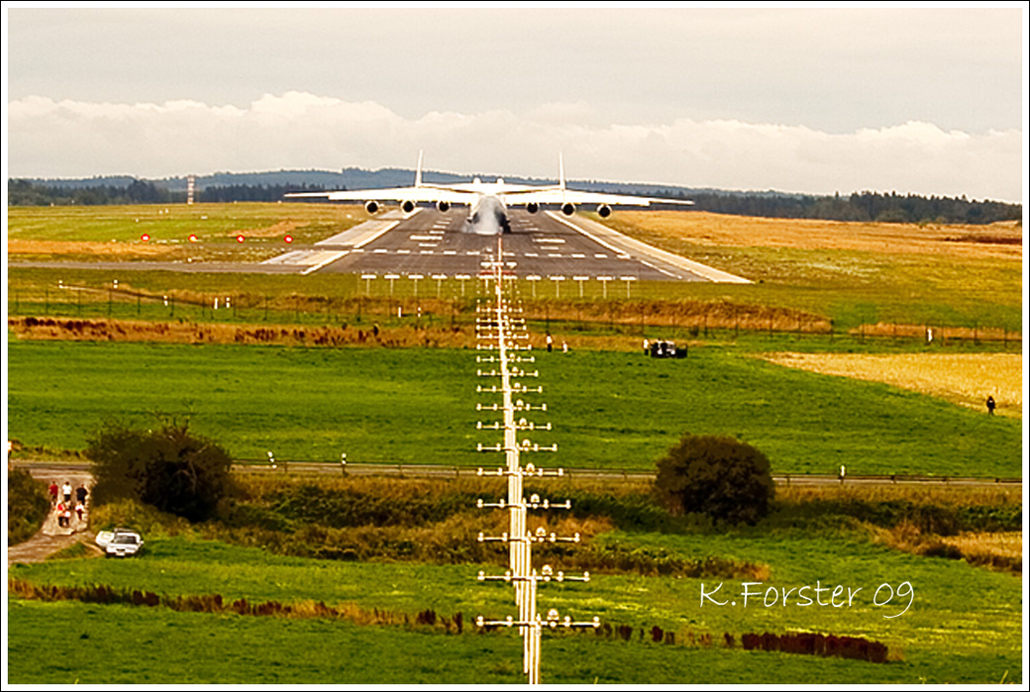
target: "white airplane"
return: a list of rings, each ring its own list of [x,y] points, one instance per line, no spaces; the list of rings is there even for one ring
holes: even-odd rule
[[[485,235],[495,235],[511,231],[505,213],[509,206],[524,206],[529,213],[537,213],[543,205],[557,205],[566,216],[576,212],[576,205],[597,205],[596,210],[599,216],[606,218],[611,215],[613,205],[648,206],[653,203],[667,203],[692,205],[693,201],[578,191],[566,188],[563,161],[559,155],[559,185],[535,186],[506,184],[501,177],[492,183],[484,182],[476,176],[471,183],[447,185],[422,182],[422,152],[419,153],[414,186],[410,187],[314,192],[288,193],[285,198],[326,198],[331,201],[364,201],[366,211],[372,215],[382,208],[381,201],[397,201],[406,213],[413,212],[418,203],[432,203],[442,212],[448,211],[452,205],[467,205],[470,210],[466,228],[470,232]]]

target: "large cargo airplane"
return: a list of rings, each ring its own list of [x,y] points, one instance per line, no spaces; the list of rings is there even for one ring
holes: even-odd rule
[[[453,205],[467,205],[470,211],[466,227],[469,232],[485,235],[496,235],[510,231],[506,211],[509,206],[522,206],[530,213],[536,213],[545,205],[555,205],[566,215],[573,215],[577,205],[596,205],[596,211],[603,219],[611,215],[613,205],[648,206],[653,203],[693,204],[693,201],[578,191],[566,188],[563,161],[559,155],[559,181],[557,185],[535,186],[506,184],[502,177],[493,182],[483,182],[478,176],[469,183],[447,185],[422,182],[422,153],[420,152],[417,166],[414,186],[410,187],[315,192],[287,193],[286,198],[326,198],[331,201],[363,201],[367,212],[374,214],[382,208],[382,201],[397,201],[405,212],[412,212],[419,203],[431,203],[444,213]]]

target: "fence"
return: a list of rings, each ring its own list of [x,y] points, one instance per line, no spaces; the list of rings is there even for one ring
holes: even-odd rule
[[[15,289],[8,293],[9,316],[50,317],[255,325],[265,324],[378,329],[409,327],[417,329],[472,330],[475,322],[475,301],[480,282],[431,281],[430,295],[419,296],[411,287],[384,296],[385,286],[378,286],[379,293],[367,292],[340,296],[277,293],[180,291],[157,293],[124,288],[65,284],[33,290]],[[1005,350],[1022,348],[1022,333],[1004,326],[882,323],[844,327],[824,318],[800,310],[718,301],[607,298],[523,299],[524,313],[531,331],[541,333],[659,337],[669,339],[735,339],[745,336],[791,337],[862,342],[920,343],[932,348],[957,344],[993,344]]]

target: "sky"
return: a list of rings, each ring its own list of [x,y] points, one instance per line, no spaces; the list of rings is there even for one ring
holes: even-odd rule
[[[643,9],[620,6],[368,7],[328,4],[295,9],[261,5],[60,8],[43,4],[5,4],[6,173],[12,177],[168,176],[269,170],[413,167],[422,149],[428,170],[556,178],[560,152],[568,178],[670,184],[689,187],[833,194],[867,190],[1022,202],[1025,186],[1026,4],[914,6],[655,6]]]

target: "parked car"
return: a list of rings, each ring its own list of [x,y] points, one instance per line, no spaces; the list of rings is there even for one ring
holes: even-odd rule
[[[135,531],[123,528],[116,528],[112,531],[102,531],[97,534],[96,543],[104,549],[106,557],[124,557],[137,555],[141,549],[144,542],[140,535]]]

